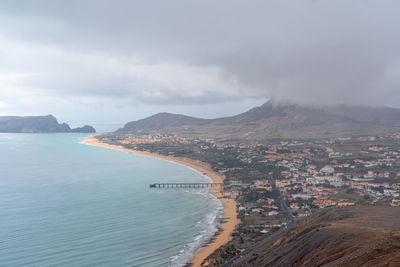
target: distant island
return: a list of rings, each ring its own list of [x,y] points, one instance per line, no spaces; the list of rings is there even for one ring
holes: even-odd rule
[[[92,126],[86,125],[82,127],[74,128],[70,128],[69,124],[63,123],[58,123],[57,119],[52,115],[48,115],[46,116],[0,116],[0,133],[94,133],[97,131]]]

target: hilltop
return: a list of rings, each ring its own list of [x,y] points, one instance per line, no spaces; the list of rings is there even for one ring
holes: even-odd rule
[[[71,129],[69,125],[65,123],[60,124],[55,117],[51,115],[45,116],[24,116],[26,117],[18,116],[0,116],[0,132],[5,133],[65,133],[72,132],[89,133],[93,133],[97,131],[91,126],[87,125],[81,127]]]
[[[182,115],[163,112],[164,113],[159,113],[154,115],[147,118],[136,121],[129,122],[122,128],[116,131],[122,133],[148,133],[174,127],[178,127],[188,125],[194,126],[198,126],[205,125],[211,122],[212,120],[203,119]]]
[[[202,119],[178,114],[160,113],[141,120],[130,122],[116,132],[118,134],[138,134],[161,133],[174,134],[178,136],[184,136],[221,139],[219,140],[258,140],[274,138],[318,138],[342,136],[352,136],[360,134],[377,134],[400,129],[400,109],[384,107],[349,106],[345,105],[322,107],[285,104],[276,104],[271,101],[235,116],[213,119]]]

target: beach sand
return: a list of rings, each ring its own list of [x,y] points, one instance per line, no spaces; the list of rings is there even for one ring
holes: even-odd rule
[[[231,234],[239,223],[239,219],[237,218],[236,205],[235,199],[223,198],[223,193],[220,193],[220,186],[213,186],[209,192],[221,200],[223,204],[223,223],[220,224],[218,234],[207,244],[203,247],[195,254],[190,263],[195,267],[200,266],[204,259],[211,254],[218,248],[232,239]],[[85,138],[84,143],[90,145],[98,146],[121,150],[133,153],[167,160],[182,164],[197,170],[212,179],[214,183],[222,183],[224,179],[224,176],[212,170],[209,165],[203,162],[186,158],[170,156],[166,156],[145,151],[140,151],[129,149],[119,145],[113,145],[100,142],[92,136]]]

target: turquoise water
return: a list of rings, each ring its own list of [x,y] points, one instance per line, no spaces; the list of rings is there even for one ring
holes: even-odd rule
[[[155,182],[204,182],[207,178],[193,170],[171,162],[109,149],[81,144],[81,138],[85,135],[75,134],[0,134],[0,266],[179,266],[185,263],[204,240],[210,237],[215,231],[216,210],[221,209],[221,203],[204,191],[180,189],[150,189],[149,184]]]

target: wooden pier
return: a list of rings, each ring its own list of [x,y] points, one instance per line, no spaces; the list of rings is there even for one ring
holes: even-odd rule
[[[211,187],[215,186],[222,185],[222,183],[153,183],[155,184],[150,184],[150,188],[204,188]]]

